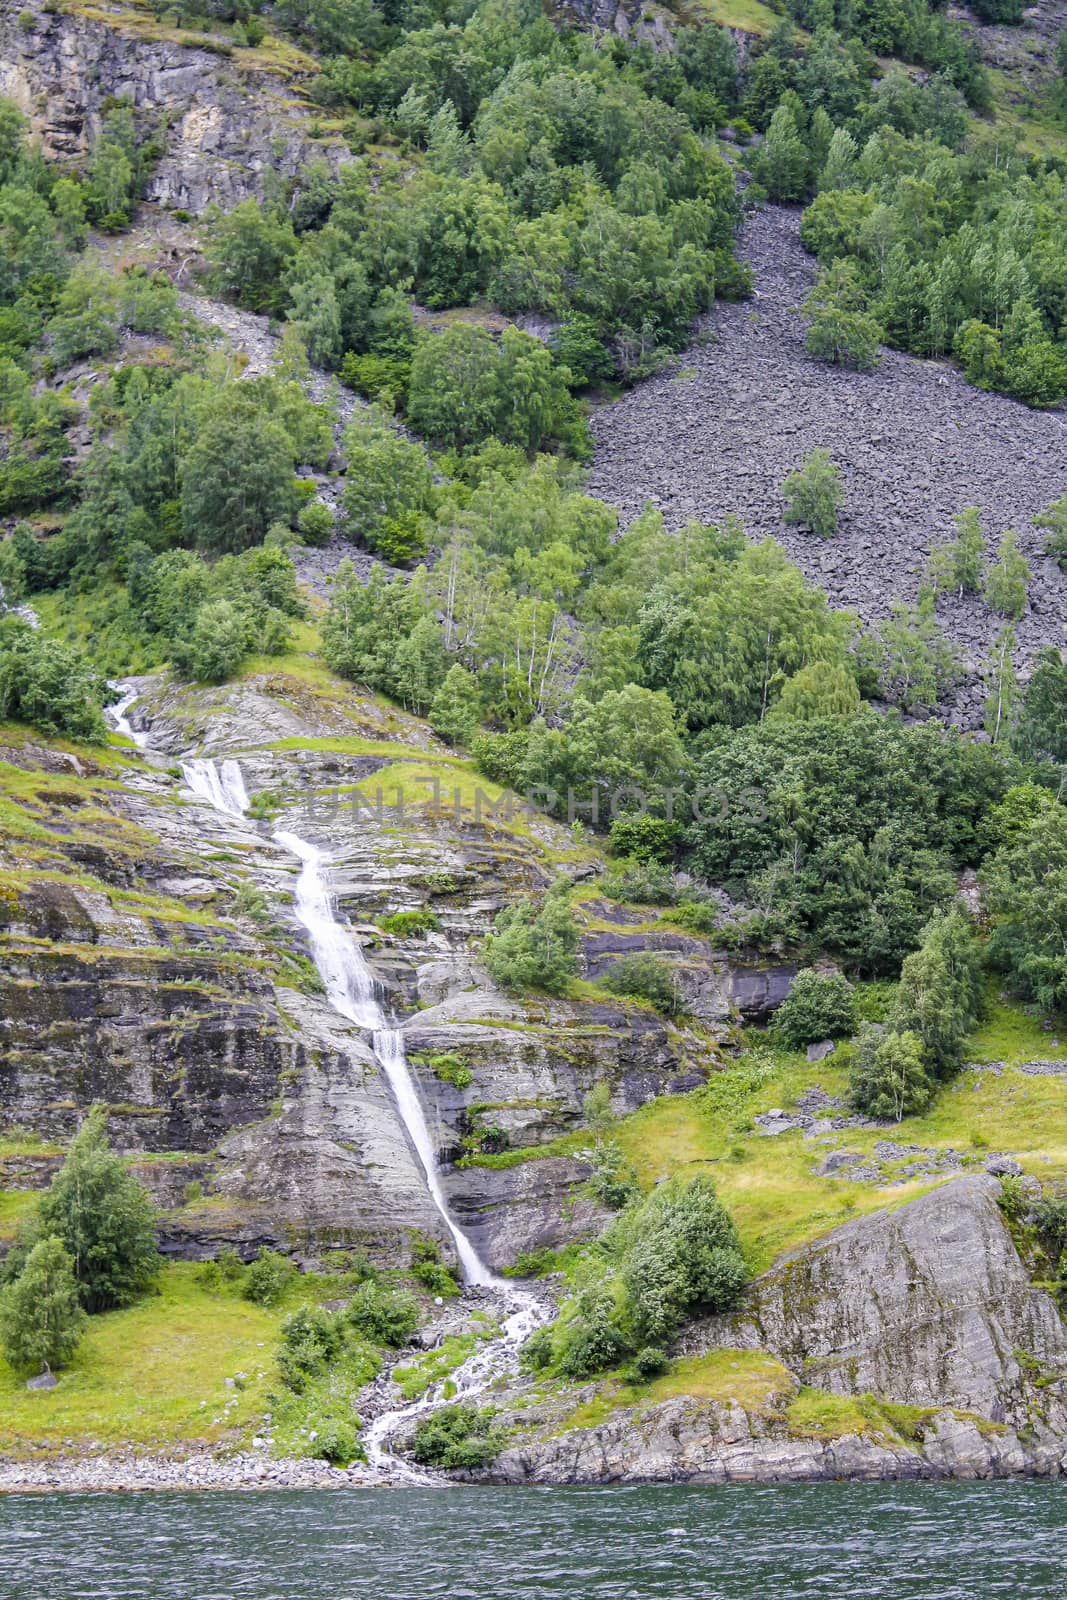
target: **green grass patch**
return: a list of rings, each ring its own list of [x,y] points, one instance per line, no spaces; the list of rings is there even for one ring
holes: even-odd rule
[[[195,1264],[179,1263],[163,1267],[157,1290],[129,1308],[92,1317],[77,1352],[54,1392],[33,1392],[0,1360],[0,1451],[25,1455],[34,1443],[56,1452],[70,1439],[77,1446],[92,1442],[107,1446],[165,1447],[239,1444],[269,1408],[268,1392],[278,1382],[273,1355],[284,1310],[263,1308],[227,1292],[212,1294],[199,1283]],[[224,1384],[227,1376],[238,1380],[231,1390]]]
[[[668,1371],[647,1384],[630,1383],[615,1373],[599,1383],[596,1394],[577,1408],[566,1420],[565,1429],[596,1427],[621,1409],[636,1407],[642,1411],[676,1397],[722,1402],[733,1401],[752,1411],[759,1411],[790,1392],[794,1382],[782,1364],[763,1351],[716,1349],[699,1356],[686,1357],[672,1363]]]

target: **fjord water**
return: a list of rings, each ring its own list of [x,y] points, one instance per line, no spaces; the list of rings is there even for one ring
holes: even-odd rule
[[[1067,1485],[1045,1481],[1024,1483],[551,1489],[381,1489],[272,1493],[77,1497],[25,1496],[0,1500],[0,1592],[9,1600],[303,1600],[828,1600],[1061,1600],[1067,1595]]]

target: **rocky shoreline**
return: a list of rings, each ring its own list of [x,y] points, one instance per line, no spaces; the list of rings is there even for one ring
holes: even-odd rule
[[[1013,1431],[992,1432],[947,1410],[933,1418],[921,1442],[910,1448],[852,1434],[829,1440],[757,1436],[754,1417],[737,1405],[707,1405],[684,1397],[639,1417],[623,1414],[596,1428],[576,1430],[555,1440],[552,1450],[513,1448],[482,1474],[440,1477],[440,1487],[640,1485],[680,1483],[768,1486],[788,1483],[1006,1480],[1067,1477],[1067,1444],[1062,1441],[1027,1447]],[[344,1469],[313,1459],[267,1459],[250,1451],[227,1456],[199,1453],[185,1458],[124,1454],[64,1457],[42,1461],[0,1460],[0,1496],[30,1494],[242,1492],[410,1487],[401,1475],[390,1477],[358,1463]]]
[[[127,1451],[117,1454],[57,1457],[39,1461],[0,1459],[0,1495],[35,1493],[98,1493],[280,1490],[386,1486],[393,1482],[359,1463],[344,1469],[316,1459],[269,1459],[261,1453],[245,1452],[225,1456],[202,1452],[185,1457],[142,1455]]]

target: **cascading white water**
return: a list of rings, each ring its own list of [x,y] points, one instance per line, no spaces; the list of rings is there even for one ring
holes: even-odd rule
[[[138,697],[138,690],[128,685],[113,684],[109,686],[119,691],[119,698],[106,709],[106,713],[118,733],[128,738],[140,749],[144,749],[147,745],[149,734],[133,728],[127,716],[128,709]]]
[[[294,910],[309,936],[314,960],[333,1008],[373,1034],[374,1053],[389,1083],[436,1206],[452,1235],[466,1281],[473,1286],[500,1287],[500,1282],[484,1264],[470,1240],[451,1218],[437,1171],[435,1147],[407,1065],[402,1031],[389,1027],[376,995],[375,981],[359,947],[334,918],[323,872],[325,857],[317,847],[289,832],[276,832],[273,839],[299,858],[303,866],[296,887]]]
[[[369,1464],[411,1483],[441,1483],[441,1477],[396,1460],[389,1447],[396,1430],[448,1399],[470,1399],[483,1392],[494,1379],[515,1370],[521,1346],[532,1331],[551,1315],[547,1307],[534,1295],[492,1274],[470,1240],[452,1219],[438,1175],[435,1147],[407,1064],[402,1030],[390,1026],[378,1000],[375,981],[359,947],[334,916],[324,872],[326,857],[320,849],[291,832],[279,831],[272,837],[302,862],[294,899],[294,910],[309,936],[313,958],[332,1007],[372,1035],[375,1055],[390,1085],[400,1114],[419,1160],[430,1193],[454,1241],[467,1285],[492,1290],[507,1311],[498,1337],[487,1341],[450,1376],[447,1395],[443,1383],[432,1386],[420,1400],[380,1414],[363,1431]],[[187,787],[213,807],[233,817],[244,817],[250,803],[239,763],[196,758],[181,765]],[[145,749],[147,736],[132,729],[125,714],[137,691],[126,690],[110,713],[116,728]]]
[[[231,816],[243,817],[250,804],[239,763],[231,759],[219,763],[206,759],[195,759],[181,764],[182,775],[189,789],[215,808]]]

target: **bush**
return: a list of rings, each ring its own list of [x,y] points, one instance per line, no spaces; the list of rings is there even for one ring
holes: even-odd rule
[[[649,952],[636,952],[615,962],[601,978],[602,985],[614,994],[646,1000],[657,1009],[669,1015],[674,1015],[683,1007],[674,970],[669,963]]]
[[[891,1020],[893,1029],[899,1034],[912,1033],[921,1041],[925,1065],[939,1077],[948,1077],[959,1065],[963,1041],[979,1019],[982,997],[982,975],[981,954],[969,917],[956,910],[935,916],[924,930],[921,947],[904,960]]]
[[[622,1150],[612,1141],[600,1146],[593,1155],[593,1174],[589,1181],[589,1188],[594,1197],[611,1210],[620,1211],[634,1200],[640,1197],[640,1190],[634,1170],[625,1160]]]
[[[623,1274],[638,1335],[649,1343],[671,1335],[693,1308],[715,1313],[730,1310],[739,1301],[748,1277],[735,1227],[709,1178],[697,1176],[686,1183],[672,1182],[657,1189],[616,1223],[615,1246],[622,1246]]]
[[[580,1380],[618,1365],[629,1352],[631,1345],[612,1318],[613,1308],[609,1295],[593,1292],[583,1296],[577,1317],[565,1331],[565,1344],[559,1363],[560,1374],[572,1380]]]
[[[670,864],[682,831],[678,823],[646,815],[639,817],[622,816],[611,822],[610,841],[613,853],[643,863]]]
[[[307,545],[319,547],[329,545],[334,531],[334,519],[329,507],[323,501],[316,499],[310,501],[301,510],[297,519],[297,525],[304,540]]]
[[[629,1374],[634,1381],[644,1383],[664,1374],[669,1368],[669,1359],[663,1350],[655,1346],[645,1346],[637,1352],[632,1361]]]
[[[413,1458],[421,1465],[448,1470],[466,1469],[473,1470],[489,1465],[499,1453],[504,1441],[502,1433],[491,1428],[492,1414],[467,1403],[441,1408],[417,1423],[412,1449]]]
[[[7,617],[0,624],[0,720],[22,721],[48,734],[63,734],[97,744],[106,742],[106,729],[101,708],[109,696],[103,678],[95,672],[78,652],[32,628],[17,617]]]
[[[350,1324],[357,1332],[374,1343],[399,1348],[408,1343],[419,1323],[419,1307],[412,1295],[386,1290],[372,1281],[359,1286],[348,1307],[346,1315]]]
[[[494,983],[507,990],[541,989],[557,994],[565,991],[578,969],[577,951],[578,929],[569,907],[569,884],[563,881],[550,891],[540,912],[535,911],[530,902],[523,900],[499,913],[496,920],[496,933],[487,940],[484,954],[485,964]]]
[[[810,968],[797,973],[789,994],[774,1016],[773,1032],[782,1043],[792,1048],[801,1048],[825,1039],[845,1037],[851,1034],[855,1026],[855,995],[852,985],[840,974],[822,974]]]
[[[990,959],[1010,976],[1020,992],[1048,1011],[1067,1008],[1067,811],[1061,804],[1041,812],[1025,830],[988,860],[981,875],[985,906],[997,919],[989,949]]]
[[[553,1339],[551,1329],[543,1326],[529,1336],[522,1346],[520,1362],[523,1369],[530,1372],[542,1372],[551,1365],[553,1358]]]
[[[346,1467],[354,1461],[363,1459],[364,1455],[356,1426],[340,1419],[330,1419],[320,1423],[308,1452],[316,1458],[325,1460],[336,1466]]]
[[[244,1298],[264,1306],[275,1306],[282,1298],[296,1274],[296,1269],[288,1259],[280,1254],[267,1248],[261,1248],[255,1260],[249,1265],[245,1274],[241,1292]]]
[[[0,1345],[8,1362],[17,1371],[37,1371],[64,1365],[76,1348],[86,1319],[80,1305],[72,1260],[60,1238],[52,1234],[38,1241],[28,1255],[17,1279],[0,1294]]]
[[[302,1307],[283,1324],[281,1344],[278,1354],[279,1369],[286,1386],[295,1393],[302,1393],[310,1379],[322,1372],[337,1358],[344,1344],[344,1329],[340,1319],[317,1307]]]
[[[801,468],[789,474],[783,485],[783,493],[786,503],[785,522],[806,527],[820,538],[830,538],[836,533],[839,513],[844,498],[838,469],[825,449],[820,447],[812,451]]]
[[[439,926],[439,921],[435,913],[431,910],[424,908],[413,910],[396,912],[383,917],[379,924],[383,931],[393,936],[418,938],[432,931],[436,931]]]

